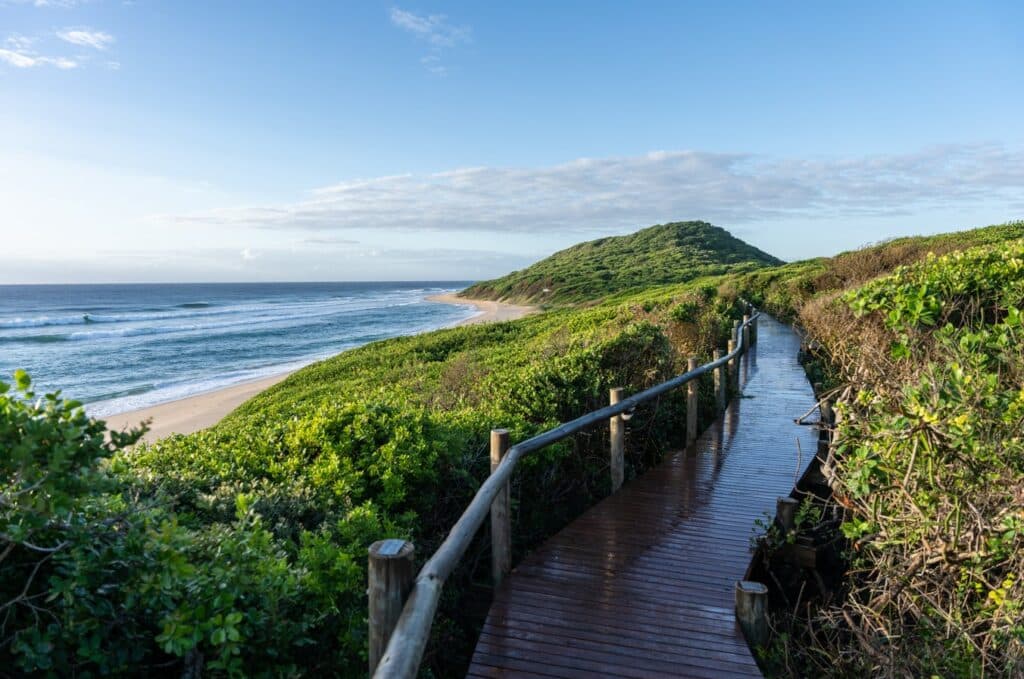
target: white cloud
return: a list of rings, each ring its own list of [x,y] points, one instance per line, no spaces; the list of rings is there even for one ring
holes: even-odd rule
[[[395,26],[404,30],[427,42],[430,47],[430,52],[420,60],[427,70],[437,75],[445,75],[448,69],[441,63],[441,51],[453,47],[470,40],[472,32],[470,27],[451,24],[446,16],[441,14],[429,15],[419,15],[392,6],[390,12],[390,20]]]
[[[74,59],[63,57],[56,57],[40,56],[26,50],[14,50],[0,49],[0,60],[8,64],[17,68],[31,68],[46,65],[50,65],[63,70],[73,69],[79,67],[79,62]]]
[[[67,56],[42,54],[34,48],[40,41],[38,37],[12,33],[5,38],[0,53],[0,61],[16,68],[26,69],[44,66],[51,66],[63,70],[76,69],[90,58],[86,55]],[[48,34],[51,38],[55,36],[64,42],[80,47],[86,47],[98,50],[106,50],[114,41],[114,37],[107,33],[84,28],[71,28]],[[109,70],[118,70],[121,64],[116,61],[108,61],[104,63]]]
[[[30,50],[36,41],[36,38],[15,33],[8,36],[4,42],[5,46],[15,51],[25,51]]]
[[[437,47],[452,47],[469,39],[471,35],[471,29],[467,26],[456,26],[449,23],[445,15],[419,15],[393,7],[390,11],[390,17],[393,24],[427,41]]]
[[[19,68],[28,68],[36,65],[36,59],[19,52],[4,49],[0,49],[0,60]]]
[[[1024,149],[1012,149],[996,144],[965,144],[930,148],[915,153],[806,159],[692,151],[655,152],[640,156],[577,160],[560,165],[538,168],[471,167],[424,175],[401,175],[343,182],[311,191],[308,199],[290,204],[222,209],[174,218],[177,222],[336,232],[361,229],[460,232],[534,233],[605,233],[630,227],[681,219],[705,219],[725,225],[796,219],[890,217],[955,206],[1019,206],[1024,192]]]
[[[78,46],[89,47],[98,50],[106,50],[114,41],[114,37],[111,35],[102,31],[97,31],[85,28],[78,28],[76,29],[65,29],[57,32],[57,37],[67,42]]]

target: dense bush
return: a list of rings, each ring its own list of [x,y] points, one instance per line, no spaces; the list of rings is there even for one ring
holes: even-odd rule
[[[16,392],[0,382],[0,445],[5,451],[0,498],[0,655],[6,672],[86,676],[121,674],[173,674],[206,672],[234,676],[277,676],[298,670],[297,656],[310,654],[303,666],[355,669],[331,646],[310,650],[317,627],[331,613],[336,590],[353,589],[361,576],[358,568],[346,569],[336,550],[307,535],[295,546],[276,540],[241,493],[232,498],[234,511],[227,521],[203,525],[173,513],[152,498],[142,499],[123,480],[132,476],[117,452],[136,441],[141,432],[107,432],[102,422],[88,418],[78,404],[51,393],[35,401],[27,375],[16,374]]]
[[[888,349],[899,367],[882,380],[858,381],[839,433],[839,481],[853,508],[844,530],[857,546],[853,577],[859,580],[847,606],[856,613],[853,627],[870,653],[849,657],[850,668],[871,666],[891,672],[1018,675],[1024,671],[1024,443],[1024,322],[1024,242],[935,258],[872,283],[843,298],[856,312],[882,321],[891,338]],[[900,641],[913,637],[913,652]]]
[[[785,639],[788,667],[851,676],[1018,676],[1024,672],[1024,418],[1024,321],[1024,241],[1017,240],[940,256],[931,255],[838,296],[829,295],[804,305],[798,313],[813,337],[820,342],[834,381],[843,390],[831,470],[833,491],[847,514],[842,529],[851,546],[843,600],[812,612],[795,626],[796,639]],[[986,242],[988,235],[1020,232],[1020,224],[977,232],[977,241]],[[952,240],[962,246],[973,242],[970,233]]]

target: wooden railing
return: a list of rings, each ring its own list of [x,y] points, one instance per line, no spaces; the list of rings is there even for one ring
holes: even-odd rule
[[[624,453],[622,422],[628,419],[638,405],[688,384],[686,442],[689,447],[697,438],[697,378],[714,371],[716,404],[721,411],[726,405],[727,378],[734,391],[738,391],[739,357],[756,342],[756,323],[758,316],[751,306],[749,315],[734,323],[732,336],[725,354],[716,349],[715,360],[698,367],[696,359],[689,359],[687,372],[630,397],[622,398],[622,389],[611,389],[610,406],[593,411],[508,448],[508,431],[497,429],[491,432],[491,474],[482,485],[445,540],[413,579],[415,550],[411,543],[400,540],[384,540],[374,543],[369,550],[368,588],[369,604],[369,670],[373,679],[411,679],[417,675],[444,584],[460,561],[488,514],[492,523],[492,566],[496,586],[511,569],[511,542],[509,512],[509,483],[516,466],[522,457],[605,421],[610,421],[612,493],[621,485]]]

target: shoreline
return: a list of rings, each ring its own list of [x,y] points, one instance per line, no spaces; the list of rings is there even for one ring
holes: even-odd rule
[[[446,304],[464,306],[474,306],[478,310],[476,315],[445,327],[456,327],[468,325],[515,320],[532,314],[538,311],[537,307],[512,304],[487,300],[476,300],[459,297],[457,292],[426,296],[427,301]]]
[[[106,421],[108,429],[119,431],[137,425],[144,420],[151,419],[150,429],[141,440],[149,443],[173,434],[188,434],[213,426],[247,400],[285,379],[296,371],[292,370],[275,375],[245,382],[148,407],[97,418]],[[440,328],[515,320],[537,312],[536,307],[509,304],[485,300],[474,300],[458,297],[456,292],[425,297],[426,301],[438,303],[475,307],[478,311],[475,315],[454,324]]]

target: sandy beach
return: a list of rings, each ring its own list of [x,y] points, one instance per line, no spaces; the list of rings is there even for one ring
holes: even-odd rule
[[[478,314],[457,324],[457,326],[515,320],[536,312],[538,308],[530,306],[525,306],[485,300],[472,300],[458,297],[456,293],[436,295],[426,297],[428,301],[450,304],[463,305],[472,305],[477,308]]]
[[[286,378],[291,372],[277,375],[150,407],[105,417],[109,429],[122,430],[146,420],[151,419],[150,429],[143,440],[151,442],[173,434],[186,434],[210,427],[247,400],[264,390]],[[459,297],[454,293],[427,297],[428,301],[442,303],[475,306],[478,311],[476,315],[456,325],[465,325],[507,321],[521,318],[537,311],[535,307],[508,304],[485,300],[472,300]]]

